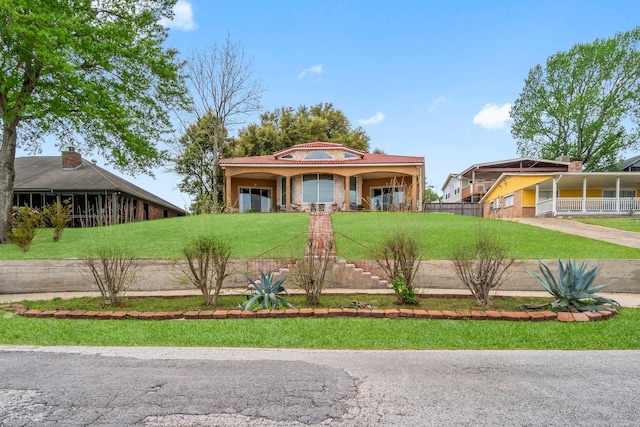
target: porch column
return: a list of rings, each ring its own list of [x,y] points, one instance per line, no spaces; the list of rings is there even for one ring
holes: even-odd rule
[[[285,211],[289,212],[291,209],[291,177],[287,176],[285,179]]]
[[[552,183],[552,215],[555,217],[557,213],[557,199],[556,195],[557,189],[557,180],[553,178]]]
[[[539,201],[539,184],[536,184],[535,189],[535,215],[536,217],[539,213],[539,209],[538,205]]]
[[[617,177],[616,180],[616,212],[620,212],[620,177]]]
[[[586,213],[587,209],[586,208],[586,202],[587,182],[587,178],[585,177],[583,177],[583,193],[582,212],[585,213]]]
[[[112,224],[118,224],[120,223],[119,216],[119,205],[118,194],[119,193],[115,192],[112,195],[112,203],[111,201],[112,207],[111,213],[112,219]]]
[[[344,177],[345,181],[345,211],[348,212],[350,211],[350,176],[346,176]]]
[[[418,192],[418,188],[417,188],[419,183],[418,178],[417,176],[413,175],[412,178],[412,193],[411,198],[412,196],[412,202],[411,211],[417,211],[418,202],[417,198]]]
[[[232,198],[231,181],[231,177],[226,175],[225,176],[225,182],[223,198],[225,204],[227,205],[226,208],[229,213],[232,212]]]

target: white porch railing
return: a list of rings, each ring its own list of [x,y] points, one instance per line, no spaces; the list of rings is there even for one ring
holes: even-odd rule
[[[540,201],[536,204],[536,216],[554,212],[561,215],[585,215],[604,214],[619,215],[640,214],[640,199],[636,198],[585,198],[555,198],[556,205],[554,210],[553,199],[549,199]]]

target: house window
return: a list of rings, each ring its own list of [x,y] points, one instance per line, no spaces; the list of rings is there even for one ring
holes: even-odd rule
[[[271,189],[265,188],[257,188],[239,188],[239,212],[243,213],[246,212],[269,212],[271,207]]]
[[[448,200],[450,198],[450,194],[448,191],[445,195],[445,200]]]
[[[357,178],[355,177],[350,177],[350,196],[349,203],[353,205],[357,204]]]
[[[552,199],[553,191],[549,190],[544,190],[546,191],[539,191],[538,196],[540,201],[541,200],[547,200]]]
[[[636,194],[635,190],[620,190],[620,197],[623,198],[631,198],[636,196]],[[603,193],[603,197],[608,198],[616,198],[616,191],[614,190],[604,190]]]
[[[504,206],[505,208],[510,207],[514,205],[514,196],[515,195],[511,194],[504,197]]]
[[[286,206],[286,179],[287,178],[283,177],[281,179],[281,198],[280,205],[282,206]]]
[[[289,154],[282,156],[281,159],[291,159],[294,157],[290,154]]]
[[[333,175],[327,174],[311,174],[307,175],[303,175],[303,203],[334,203],[334,179]]]
[[[383,187],[379,188],[371,188],[371,206],[372,210],[381,210],[386,211],[390,208],[399,208],[404,202],[404,187]]]
[[[325,152],[321,151],[316,151],[308,154],[303,158],[306,160],[330,160],[334,158],[329,154]]]
[[[356,155],[351,153],[344,153],[344,158],[346,159],[350,159],[357,158],[360,157]]]

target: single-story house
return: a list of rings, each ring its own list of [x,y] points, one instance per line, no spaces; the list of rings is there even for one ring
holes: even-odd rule
[[[73,226],[88,226],[105,225],[187,215],[186,211],[158,197],[98,166],[93,162],[86,161],[72,148],[58,156],[41,156],[19,157],[15,159],[14,202],[15,207],[27,205],[34,208],[41,208],[48,204],[59,203],[69,200],[73,208]]]
[[[418,157],[369,153],[336,143],[313,142],[295,145],[271,155],[221,159],[220,164],[224,172],[224,198],[231,212],[261,212],[327,209],[348,211],[353,210],[420,210],[425,180],[425,167],[424,157]]]
[[[443,203],[478,203],[488,190],[503,173],[518,173],[522,174],[546,172],[567,172],[571,163],[567,157],[561,157],[555,160],[549,160],[529,158],[521,158],[480,163],[472,165],[459,174],[449,174],[442,187]]]
[[[479,202],[483,205],[483,213],[485,217],[517,218],[522,217],[571,215],[569,216],[595,216],[640,215],[640,172],[593,172],[571,171],[572,172],[527,174],[507,173],[500,176]]]

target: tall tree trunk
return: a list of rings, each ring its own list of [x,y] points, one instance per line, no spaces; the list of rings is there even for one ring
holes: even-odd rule
[[[219,122],[220,118],[216,118],[217,121],[214,127],[213,146],[212,173],[212,199],[213,209],[216,214],[220,211],[218,199],[219,195],[218,188],[218,176],[217,178],[219,167],[219,156],[218,154],[220,150],[219,145],[219,138],[222,133],[220,129],[223,125]]]
[[[13,122],[7,123],[3,123],[3,135],[2,144],[0,148],[0,243],[8,243],[6,236],[11,230],[11,221],[13,201],[13,189],[15,174],[15,169],[14,169],[16,149],[17,133],[17,123]]]

